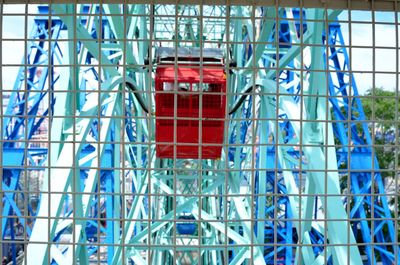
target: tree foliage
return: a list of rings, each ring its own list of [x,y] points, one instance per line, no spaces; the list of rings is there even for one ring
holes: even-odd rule
[[[396,99],[396,92],[391,91],[387,91],[382,88],[376,88],[374,89],[369,89],[365,95],[362,99],[362,103],[366,117],[370,120],[373,120],[375,129],[380,129],[384,132],[394,131],[397,125],[396,116],[397,109],[400,105],[396,107],[396,100],[399,102],[399,99]]]
[[[396,98],[396,93],[392,91],[388,91],[381,88],[375,88],[373,89],[369,89],[362,99],[362,103],[366,119],[371,121],[369,126],[371,135],[374,136],[374,143],[375,145],[374,150],[378,160],[380,169],[393,170],[390,172],[382,172],[382,176],[385,177],[389,176],[394,177],[394,174],[396,150],[395,142],[396,128],[398,128],[398,121],[400,113],[396,115],[400,106],[400,102],[398,98]]]

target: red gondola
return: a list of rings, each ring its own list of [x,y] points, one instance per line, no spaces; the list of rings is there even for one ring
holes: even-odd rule
[[[226,108],[226,77],[221,54],[217,49],[203,50],[203,66],[199,68],[199,50],[180,48],[178,52],[178,57],[173,56],[175,50],[164,48],[158,52],[158,63],[155,75],[156,101],[156,156],[160,158],[185,158],[218,159],[221,155],[224,131],[224,123]],[[177,69],[174,59],[178,58]]]

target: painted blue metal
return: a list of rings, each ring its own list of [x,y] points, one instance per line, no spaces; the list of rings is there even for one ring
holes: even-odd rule
[[[46,66],[50,64],[59,63],[63,56],[57,41],[62,31],[67,29],[60,19],[54,18],[50,27],[47,18],[39,16],[35,19],[35,25],[30,37],[33,41],[28,44],[27,56],[23,58],[22,63],[30,65],[25,77],[25,67],[21,67],[8,101],[3,120],[3,138],[2,151],[3,155],[2,168],[2,177],[3,203],[1,235],[3,242],[10,241],[9,245],[11,249],[9,257],[16,265],[17,251],[22,245],[17,242],[24,238],[25,233],[29,239],[36,213],[31,206],[31,198],[28,198],[28,209],[19,209],[25,202],[24,194],[26,187],[21,186],[21,175],[24,170],[37,172],[44,171],[47,158],[47,148],[34,147],[34,143],[27,145],[28,141],[33,137],[43,132],[41,127],[48,117],[49,112],[53,113],[56,100],[52,91],[58,80],[58,76]],[[108,181],[112,180],[113,156],[112,145],[105,152],[100,161],[100,165],[106,169],[101,171],[101,183],[103,183],[104,191],[112,195],[114,185]],[[103,228],[98,228],[97,223],[91,222],[87,225],[87,239],[97,241],[98,231]],[[80,175],[83,182],[87,176],[85,168],[91,166],[89,162],[81,164],[82,169]],[[82,159],[93,152],[92,147],[88,145],[81,150]],[[97,212],[99,201],[92,205],[95,214],[90,218],[99,218],[101,213]],[[107,202],[106,212],[108,218],[112,219],[113,207]],[[48,6],[38,6],[38,14],[48,14]],[[51,96],[50,107],[44,109],[39,107],[40,104],[47,106],[47,96]],[[98,135],[96,126],[93,126],[92,135],[96,140]],[[57,242],[66,229],[62,229],[55,238]],[[67,200],[65,216],[71,215]],[[51,48],[46,50],[46,42],[51,39]],[[15,200],[18,194],[19,201]],[[50,79],[49,89],[47,86]],[[29,215],[31,218],[24,217]],[[25,87],[25,78],[27,82]]]
[[[388,247],[389,242],[395,242],[394,224],[391,217],[387,200],[384,196],[375,196],[374,200],[369,196],[357,196],[357,194],[371,194],[372,178],[376,186],[375,192],[379,194],[385,194],[382,178],[379,173],[378,159],[372,157],[371,137],[368,128],[368,122],[362,110],[361,102],[359,98],[355,78],[351,76],[352,83],[350,87],[349,81],[344,81],[344,76],[347,75],[349,61],[339,23],[334,22],[329,25],[329,63],[331,72],[329,80],[330,96],[330,101],[334,115],[334,134],[343,146],[338,151],[338,168],[345,169],[342,162],[346,162],[349,154],[351,163],[348,167],[351,172],[351,188],[355,198],[350,198],[353,202],[350,218],[354,218],[358,221],[353,221],[352,225],[355,235],[362,234],[362,243],[372,243],[371,230],[364,207],[370,208],[373,201],[375,223],[374,224],[374,242],[387,243],[374,248],[374,256],[372,256],[371,245],[367,244],[362,253],[367,255],[369,263],[376,263],[376,256],[380,257],[384,264],[390,264],[394,262],[395,247]],[[267,174],[272,177],[268,179],[268,186],[279,188],[274,192],[285,194],[284,185],[275,184],[276,179],[274,176],[278,173],[275,168],[275,148],[269,148],[267,161],[272,170]],[[288,26],[288,21],[283,20],[280,25],[279,40],[281,48],[291,47],[290,30]],[[286,253],[286,264],[292,264],[294,257],[290,255],[292,247],[278,249],[278,258]],[[289,83],[293,80],[294,74],[290,70],[281,72],[280,84]],[[323,242],[323,235],[315,230],[310,231],[311,243],[317,245]],[[281,129],[286,132],[285,143],[293,137],[289,122],[280,123]],[[355,121],[351,125],[351,139],[347,138],[348,133],[345,122],[348,118],[347,110],[351,110],[350,117]],[[292,86],[288,88],[288,92],[298,101],[299,97],[295,96],[300,92],[300,84],[296,87]],[[270,254],[265,257],[267,262],[274,258],[274,249],[266,247],[266,252]],[[297,31],[300,31],[298,10],[293,11]],[[356,146],[354,150],[349,152],[348,147],[348,142],[354,142]],[[307,32],[307,21],[303,12],[304,23],[303,28],[303,33]],[[277,235],[282,234],[286,228],[278,226]],[[273,234],[273,224],[266,230],[266,234]],[[323,247],[314,247],[314,253],[321,253]],[[357,127],[357,120],[362,121],[361,133]],[[355,97],[350,103],[345,96],[351,95]],[[287,205],[289,203],[286,199],[286,214],[290,214]],[[297,243],[293,236],[289,243]],[[286,234],[292,234],[290,229],[286,229]],[[339,83],[339,87],[335,85],[332,79]],[[242,56],[251,58],[251,53]],[[327,42],[325,32],[322,39]],[[258,179],[258,171],[256,177],[256,188]],[[231,143],[236,135],[232,134]],[[243,120],[249,117],[242,115]],[[257,203],[256,212],[260,209]],[[370,174],[375,170],[374,177]],[[339,102],[338,96],[343,96]],[[265,59],[263,63],[270,63]],[[246,133],[246,126],[242,132]],[[273,214],[270,218],[277,218]],[[338,59],[340,53],[343,57]],[[247,113],[246,108],[242,113]],[[267,130],[260,133],[268,133]],[[269,192],[274,193],[273,188]],[[257,188],[254,193],[258,194]],[[345,204],[349,203],[346,198]],[[269,209],[277,206],[272,205]],[[333,262],[330,258],[328,263]],[[233,160],[232,154],[229,158]],[[293,63],[288,65],[293,67]],[[257,158],[259,162],[259,152]],[[369,169],[366,165],[370,165]]]
[[[382,177],[379,171],[379,163],[376,156],[373,152],[371,136],[368,126],[368,117],[365,116],[359,95],[356,80],[353,74],[348,72],[349,68],[349,60],[343,36],[341,32],[339,23],[331,23],[329,29],[329,34],[322,36],[328,41],[331,70],[329,79],[330,85],[331,103],[335,119],[334,132],[341,145],[337,153],[340,168],[350,170],[350,176],[344,174],[344,178],[350,178],[351,190],[354,197],[346,198],[345,205],[350,203],[351,211],[350,218],[354,219],[352,225],[355,235],[360,235],[366,245],[364,251],[368,258],[368,264],[377,264],[376,256],[380,257],[383,264],[393,264],[395,260],[395,247],[400,250],[398,246],[389,244],[396,241],[395,225],[390,212]],[[367,217],[375,217],[374,226],[374,232],[368,223]],[[372,242],[381,243],[376,246],[371,246]],[[350,141],[354,147],[349,149]],[[345,122],[350,118],[351,122]],[[350,163],[347,162],[350,157]],[[365,194],[360,196],[356,194]],[[371,252],[374,247],[374,253]]]
[[[24,189],[21,189],[20,179],[21,174],[24,170],[22,166],[28,163],[32,165],[32,168],[26,168],[32,170],[40,170],[43,164],[36,164],[31,157],[36,156],[40,156],[39,161],[45,162],[45,154],[44,150],[39,151],[35,148],[31,148],[28,144],[30,139],[38,132],[48,113],[54,106],[54,98],[51,102],[51,105],[40,114],[38,112],[40,103],[44,100],[45,96],[49,96],[45,88],[47,78],[51,78],[53,85],[57,80],[49,76],[48,68],[41,66],[47,64],[53,59],[48,59],[48,51],[45,47],[45,38],[53,40],[50,48],[51,58],[55,55],[57,44],[56,40],[59,36],[61,29],[61,24],[52,25],[52,35],[48,36],[47,22],[37,21],[37,24],[30,39],[35,39],[28,45],[27,56],[23,58],[22,64],[34,65],[26,70],[23,66],[20,68],[3,117],[3,132],[2,139],[6,141],[2,145],[3,149],[2,190],[7,192],[4,193],[2,219],[1,236],[4,241],[10,240],[12,249],[12,259],[15,264],[17,254],[15,250],[21,246],[17,241],[24,237],[25,233],[29,238],[32,225],[25,222],[30,220],[22,216],[35,214],[29,208],[24,210],[19,208],[20,203],[15,200],[17,194],[23,195],[19,198],[24,198]],[[42,117],[36,120],[36,116]],[[13,225],[16,221],[18,226]]]

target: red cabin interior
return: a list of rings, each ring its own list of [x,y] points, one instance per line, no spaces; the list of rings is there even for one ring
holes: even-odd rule
[[[155,85],[156,89],[156,156],[160,158],[187,158],[216,159],[220,158],[223,142],[226,96],[226,77],[223,66],[211,66],[203,65],[202,69],[181,67],[177,68],[177,79],[175,79],[175,69],[173,65],[162,65],[157,68],[156,73]],[[201,138],[199,142],[199,129],[201,123]],[[174,157],[174,143],[176,143],[176,153]],[[176,138],[174,142],[174,130],[176,127]],[[200,85],[200,71],[202,75],[202,82]],[[201,154],[198,153],[201,145]]]

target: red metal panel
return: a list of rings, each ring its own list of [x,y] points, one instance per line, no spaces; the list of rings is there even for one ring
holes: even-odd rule
[[[179,67],[176,72],[173,66],[167,67],[158,67],[156,71],[156,78],[155,82],[156,90],[156,156],[160,158],[174,158],[174,143],[176,143],[176,158],[189,158],[216,159],[220,158],[223,142],[226,99],[226,76],[222,67],[208,66],[203,66],[202,69]],[[200,72],[203,76],[203,85],[200,87]],[[200,122],[202,138],[199,143],[199,132]],[[174,131],[176,128],[176,137],[174,142]],[[176,84],[175,81],[175,71],[177,75]],[[201,145],[201,156],[199,156],[199,151]],[[176,115],[176,121],[174,121],[174,115]]]
[[[204,74],[203,75],[203,83],[226,83],[226,76],[223,68],[212,65],[211,66],[207,65],[203,65],[203,68],[199,69],[200,68],[190,68],[187,66],[179,66],[176,72],[177,74],[178,82],[200,82],[200,73]],[[175,69],[173,66],[165,67],[159,66],[156,71],[156,77],[163,81],[174,81],[175,73]]]

